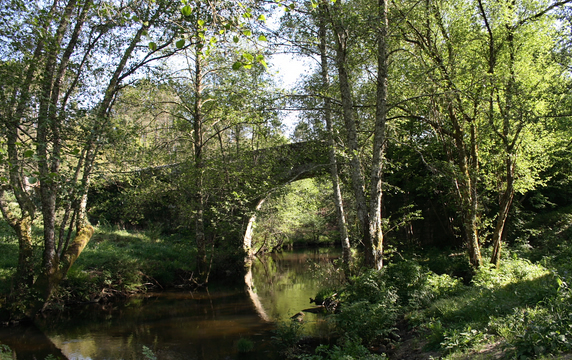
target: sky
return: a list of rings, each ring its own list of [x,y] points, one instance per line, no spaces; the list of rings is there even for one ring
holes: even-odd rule
[[[289,54],[276,54],[271,57],[269,61],[270,68],[270,72],[277,75],[278,84],[282,84],[285,89],[293,89],[302,74],[308,70],[309,68],[307,61]],[[286,128],[285,131],[287,136],[289,136],[293,133],[295,125],[297,121],[296,112],[288,112],[282,120]]]

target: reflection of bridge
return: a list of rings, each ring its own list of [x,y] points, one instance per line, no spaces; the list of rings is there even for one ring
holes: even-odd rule
[[[254,167],[260,170],[269,176],[269,181],[276,186],[283,185],[295,181],[313,177],[324,173],[328,168],[329,161],[327,147],[326,143],[321,141],[306,141],[253,151]],[[253,228],[256,218],[256,214],[249,218],[244,236],[243,245],[248,254],[251,255],[252,238]],[[263,194],[257,201],[253,202],[253,210],[259,211],[264,202],[267,194]]]

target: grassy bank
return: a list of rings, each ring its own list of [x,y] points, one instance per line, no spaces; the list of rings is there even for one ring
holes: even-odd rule
[[[54,298],[54,307],[70,303],[93,301],[99,301],[114,297],[127,296],[132,293],[146,291],[150,289],[158,290],[176,286],[182,287],[192,285],[196,253],[192,238],[181,235],[164,236],[155,231],[131,232],[100,226],[78,260],[70,270]],[[5,222],[0,221],[0,292],[5,296],[10,290],[10,280],[16,269],[18,256],[18,246],[16,237]],[[41,229],[34,229],[36,256],[41,257],[40,243],[42,234]]]
[[[92,239],[78,260],[70,270],[66,279],[63,283],[59,295],[59,302],[97,301],[110,297],[123,296],[152,289],[160,290],[169,287],[190,285],[193,280],[196,250],[190,238],[180,235],[165,236],[155,231],[135,232],[115,229],[107,227],[98,227]]]

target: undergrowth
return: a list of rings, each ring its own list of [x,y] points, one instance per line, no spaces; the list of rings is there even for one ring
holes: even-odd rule
[[[380,272],[370,271],[350,279],[350,283],[336,291],[339,312],[329,316],[335,325],[341,339],[351,339],[355,343],[366,348],[373,346],[398,347],[401,334],[395,325],[405,319],[409,330],[418,336],[418,342],[423,343],[425,351],[438,351],[444,359],[488,358],[480,352],[493,348],[497,351],[494,358],[520,359],[543,358],[572,352],[572,291],[568,285],[571,268],[568,254],[572,254],[571,246],[562,244],[560,252],[533,262],[519,251],[505,251],[505,258],[500,269],[487,265],[475,272],[469,284],[464,284],[462,279],[451,276],[446,273],[438,274],[430,270],[425,261],[402,260],[389,264]],[[324,345],[314,354],[307,355],[304,359],[325,359],[352,358],[341,343],[333,347]],[[489,254],[485,248],[484,257]]]
[[[107,297],[120,296],[144,290],[150,287],[161,289],[182,281],[190,275],[194,266],[195,252],[194,247],[188,240],[176,237],[162,238],[153,233],[149,234],[145,232],[130,232],[104,227],[98,227],[93,237],[77,261],[68,273],[67,278],[61,285],[57,298],[61,301],[92,301]]]

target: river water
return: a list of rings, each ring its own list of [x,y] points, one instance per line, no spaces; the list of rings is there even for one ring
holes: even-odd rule
[[[253,260],[243,283],[232,285],[210,285],[208,290],[153,293],[133,298],[125,303],[75,308],[69,313],[52,314],[36,322],[37,328],[27,329],[4,329],[0,331],[0,342],[8,345],[18,353],[17,359],[44,359],[48,354],[73,360],[134,359],[145,359],[144,347],[149,348],[158,359],[279,359],[276,347],[272,342],[273,331],[278,321],[287,321],[301,311],[312,307],[309,300],[325,282],[336,281],[335,275],[327,271],[332,260],[339,256],[339,251],[323,248],[274,254]],[[318,335],[326,325],[320,315],[304,312],[303,327],[307,333]],[[254,343],[254,350],[245,354],[238,353],[237,344],[242,338]]]

